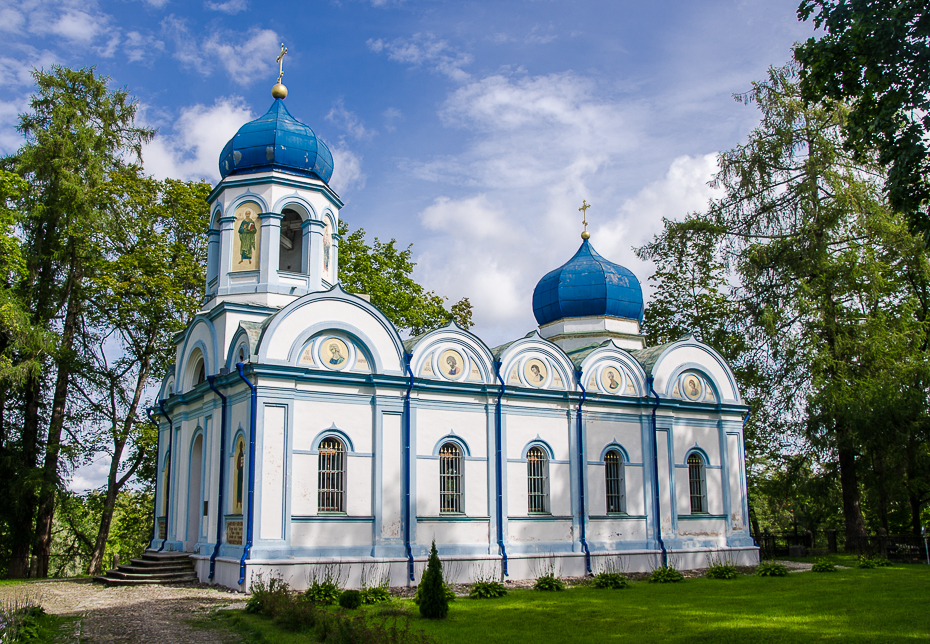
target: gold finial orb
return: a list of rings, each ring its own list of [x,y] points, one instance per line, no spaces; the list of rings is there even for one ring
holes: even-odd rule
[[[581,237],[584,240],[586,240],[590,238],[591,236],[591,234],[586,230],[582,232]]]
[[[276,83],[272,89],[272,94],[273,98],[278,99],[282,99],[286,98],[288,91],[285,85],[280,83]]]

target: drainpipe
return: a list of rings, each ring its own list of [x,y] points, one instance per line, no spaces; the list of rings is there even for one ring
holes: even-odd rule
[[[404,543],[408,564],[408,577],[410,581],[415,581],[414,560],[410,540],[410,486],[411,469],[410,460],[410,431],[411,421],[410,398],[414,382],[414,377],[410,364],[412,354],[405,353],[405,365],[409,378],[404,400],[403,429],[402,444],[403,442],[404,465],[402,482],[404,503],[403,509],[404,527]]]
[[[215,561],[219,551],[223,524],[224,493],[225,487],[225,472],[226,458],[225,454],[227,417],[227,398],[215,387],[215,376],[211,374],[208,378],[209,387],[221,398],[221,427],[220,434],[218,498],[217,503],[216,540],[213,552],[210,559],[210,566],[209,579],[213,580],[215,575]]]
[[[651,416],[652,422],[653,478],[654,491],[653,508],[656,536],[658,542],[661,550],[662,567],[667,567],[667,553],[664,542],[661,536],[660,499],[658,469],[657,430],[657,423],[656,416],[657,410],[660,404],[660,398],[653,388],[654,378],[650,375],[647,380],[649,391],[655,399],[655,405],[652,410]]]
[[[502,424],[502,398],[505,393],[506,385],[500,373],[501,362],[495,362],[496,377],[500,383],[500,388],[495,407],[495,443],[497,468],[496,485],[497,535],[497,539],[502,559],[502,576],[508,576],[508,560],[503,537],[503,500],[502,479],[503,475]]]
[[[585,556],[585,565],[587,574],[592,574],[590,558],[590,554],[586,540],[585,481],[585,474],[586,464],[584,446],[583,415],[583,405],[586,399],[586,390],[582,382],[582,375],[581,371],[576,371],[576,379],[582,392],[577,411],[577,432],[579,467],[580,524],[580,540]]]
[[[240,562],[240,575],[238,583],[241,587],[245,580],[245,562],[249,556],[253,539],[254,497],[255,452],[257,405],[257,387],[247,379],[243,372],[244,364],[240,362],[237,366],[238,373],[241,379],[247,384],[251,391],[250,432],[248,497],[247,532],[246,542]]]
[[[172,452],[173,442],[173,422],[171,418],[165,411],[165,400],[160,400],[159,405],[160,409],[163,416],[168,419],[169,425],[169,440],[167,454],[168,466],[165,478],[165,488],[164,492],[165,498],[166,533],[161,545],[158,549],[158,552],[162,552],[168,539],[169,533],[170,509],[170,492],[171,472],[173,464],[173,456]]]
[[[145,410],[150,421],[154,426],[156,430],[157,443],[156,448],[156,464],[155,487],[153,509],[153,526],[152,539],[154,540],[158,538],[157,527],[157,513],[158,483],[159,479],[158,472],[158,455],[160,452],[160,428],[154,416],[154,407],[150,407]]]

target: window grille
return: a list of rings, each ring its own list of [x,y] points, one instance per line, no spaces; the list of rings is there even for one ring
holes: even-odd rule
[[[538,447],[532,447],[527,454],[528,500],[528,512],[533,513],[549,513],[549,492],[548,459],[544,451]]]
[[[341,441],[335,438],[325,438],[319,445],[318,512],[345,512],[344,500],[345,494],[345,449]]]
[[[619,451],[615,450],[609,450],[605,456],[606,492],[607,508],[607,513],[621,513],[625,511],[625,487],[623,461]]]
[[[440,459],[440,513],[463,513],[463,461],[461,449],[454,443],[450,442],[443,444],[439,451]]]
[[[699,455],[693,453],[687,458],[687,463],[689,471],[689,481],[691,505],[691,513],[703,513],[707,512],[706,501],[706,490],[704,465],[703,461]]]

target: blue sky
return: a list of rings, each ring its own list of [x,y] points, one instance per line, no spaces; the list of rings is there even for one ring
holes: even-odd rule
[[[580,245],[579,205],[586,198],[594,245],[603,256],[631,268],[647,288],[651,269],[631,253],[660,229],[662,217],[679,218],[706,205],[717,152],[736,146],[757,123],[756,109],[735,103],[731,94],[745,91],[772,66],[787,62],[792,44],[813,35],[812,25],[796,21],[797,0],[577,1],[306,0],[286,2],[247,0],[0,0],[0,25],[5,45],[0,62],[0,153],[12,153],[21,143],[14,126],[31,92],[30,67],[94,65],[140,100],[143,121],[160,131],[143,155],[147,171],[162,177],[219,179],[217,161],[221,148],[242,124],[269,109],[280,41],[288,46],[284,76],[290,113],[312,127],[334,149],[336,169],[331,183],[346,203],[341,217],[372,235],[414,244],[417,279],[451,301],[468,296],[474,305],[476,332],[492,347],[535,329],[531,306],[532,288],[545,273],[565,262]]]

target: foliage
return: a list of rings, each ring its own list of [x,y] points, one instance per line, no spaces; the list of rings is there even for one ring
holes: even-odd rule
[[[739,574],[734,563],[730,560],[717,557],[712,557],[709,562],[709,565],[705,573],[705,577],[712,579],[725,579],[723,580],[735,579]]]
[[[930,9],[924,0],[878,0],[849,2],[844,0],[802,0],[797,14],[801,20],[813,19],[814,25],[826,32],[820,39],[812,38],[795,48],[795,58],[802,65],[801,90],[808,101],[840,101],[851,106],[843,125],[846,147],[855,152],[860,159],[870,157],[877,149],[879,163],[890,168],[885,183],[891,206],[909,215],[913,226],[926,234],[930,234],[930,214],[927,209],[930,198],[930,33]]]
[[[310,583],[304,594],[305,599],[315,604],[322,605],[331,605],[338,601],[342,592],[342,580],[341,567],[334,565],[327,565],[314,569],[310,576]]]
[[[257,574],[252,579],[249,590],[250,596],[247,601],[245,610],[250,613],[263,614],[270,614],[275,612],[277,607],[289,601],[289,594],[290,590],[288,584],[279,577],[271,576],[266,582],[262,574]]]
[[[419,610],[421,615],[429,619],[440,619],[445,618],[448,612],[448,600],[446,594],[446,587],[443,580],[442,571],[442,564],[439,558],[435,543],[433,540],[426,569],[418,586],[420,592],[419,603]]]
[[[629,587],[630,583],[626,576],[617,572],[602,571],[593,577],[592,584],[595,588],[604,589],[621,589]]]
[[[372,604],[389,601],[391,597],[388,587],[378,586],[376,587],[364,588],[360,591],[364,604]]]
[[[815,562],[812,567],[812,572],[822,573],[831,572],[836,572],[836,568],[834,564],[828,560],[821,558],[817,558]]]
[[[472,309],[470,303],[466,297],[454,304],[451,311],[446,309],[443,298],[424,288],[413,279],[412,243],[404,250],[399,249],[395,238],[384,244],[377,237],[371,245],[367,244],[365,230],[360,228],[351,232],[346,222],[342,219],[339,224],[339,279],[345,289],[350,292],[370,295],[372,304],[378,307],[399,330],[408,330],[415,335],[440,327],[454,320],[459,326],[467,330],[472,326]]]
[[[348,609],[355,609],[360,607],[363,602],[363,597],[361,592],[357,590],[351,589],[343,591],[339,598],[339,603],[340,607]]]
[[[469,597],[475,599],[490,599],[502,597],[507,594],[507,590],[501,582],[493,580],[476,580],[472,585],[469,592]]]
[[[649,583],[670,583],[679,582],[684,580],[684,575],[674,567],[670,566],[660,566],[653,570],[648,579]]]
[[[786,566],[772,561],[763,561],[756,567],[756,575],[762,577],[783,577],[788,575],[788,570]]]
[[[18,642],[36,641],[39,637],[39,621],[46,613],[42,607],[29,598],[0,601],[0,644],[12,644]]]
[[[535,580],[533,587],[535,590],[550,591],[561,591],[565,589],[564,582],[553,574],[547,574],[539,577]]]

